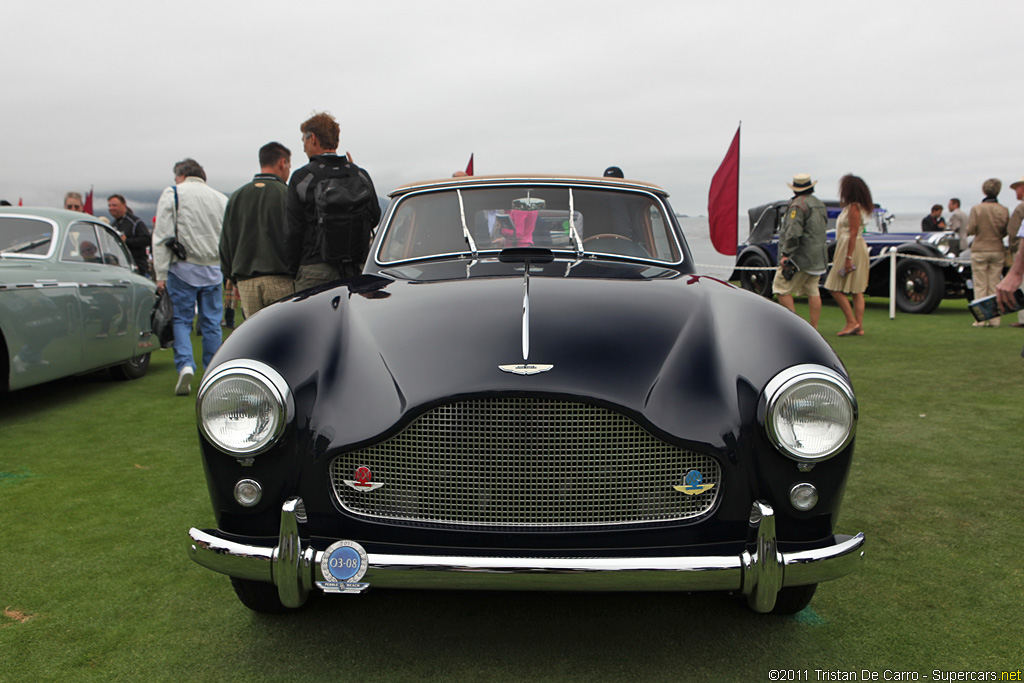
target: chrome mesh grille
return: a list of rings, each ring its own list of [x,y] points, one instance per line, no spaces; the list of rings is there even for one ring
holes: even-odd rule
[[[331,479],[337,499],[345,509],[356,514],[411,523],[529,527],[608,525],[661,522],[697,517],[712,508],[721,488],[721,471],[716,459],[663,442],[623,415],[601,407],[565,401],[524,398],[497,398],[465,401],[435,408],[383,443],[340,455],[331,464]],[[673,489],[684,484],[687,472],[698,471],[709,489],[694,496]],[[379,488],[356,490],[344,481],[358,482],[356,469],[367,466]]]

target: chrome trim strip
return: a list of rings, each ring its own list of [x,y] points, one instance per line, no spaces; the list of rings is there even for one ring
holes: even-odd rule
[[[528,258],[525,263],[524,272],[524,292],[522,322],[522,342],[523,362],[524,366],[528,363],[530,339],[529,313],[530,265]]]
[[[782,553],[777,550],[773,510],[767,503],[757,501],[751,523],[755,545],[738,556],[634,558],[532,558],[399,555],[368,553],[369,567],[363,581],[379,587],[410,587],[554,590],[647,590],[676,591],[722,590],[742,592],[756,611],[771,611],[780,588],[817,583],[845,576],[858,568],[863,559],[864,533],[849,537],[838,537],[834,545],[809,551]],[[301,548],[298,510],[302,501],[294,497],[283,505],[280,537],[276,549],[224,541],[210,532],[191,528],[188,554],[193,561],[218,573],[277,584],[282,602],[292,607],[302,604],[315,580],[324,580],[319,566],[324,552]]]

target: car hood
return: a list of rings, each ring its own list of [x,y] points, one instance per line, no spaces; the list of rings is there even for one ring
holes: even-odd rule
[[[545,395],[606,405],[627,414],[653,430],[687,442],[721,448],[752,418],[761,388],[780,370],[795,364],[816,362],[846,374],[831,348],[805,322],[775,304],[715,279],[637,266],[572,269],[558,263],[536,268],[529,281],[529,328],[524,335],[524,279],[521,270],[504,264],[481,277],[451,276],[451,271],[404,273],[393,279],[366,275],[348,283],[305,292],[258,313],[228,339],[213,364],[233,358],[257,358],[279,370],[293,389],[300,429],[308,429],[318,452],[373,443],[435,405],[460,397],[483,397],[500,394]],[[547,372],[525,376],[502,371],[498,366],[521,364],[526,336],[529,362],[554,366]]]

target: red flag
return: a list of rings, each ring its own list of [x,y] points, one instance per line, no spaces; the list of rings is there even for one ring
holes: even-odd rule
[[[474,176],[474,156],[471,152],[471,156],[465,171],[466,175],[470,176]]]
[[[91,187],[89,192],[86,195],[83,207],[83,212],[93,216],[93,188]]]
[[[708,208],[710,235],[714,247],[719,253],[735,256],[737,249],[738,215],[739,209],[739,160],[740,127],[738,127],[734,138],[722,163],[712,179],[709,194],[709,203]]]

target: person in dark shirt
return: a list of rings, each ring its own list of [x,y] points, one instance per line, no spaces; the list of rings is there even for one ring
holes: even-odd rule
[[[222,272],[227,279],[235,283],[240,294],[243,311],[247,318],[272,303],[292,293],[294,286],[286,254],[285,241],[287,226],[287,180],[290,174],[291,162],[291,151],[277,142],[270,142],[259,150],[260,171],[251,181],[234,192],[227,203],[219,248]],[[229,328],[234,324],[233,309],[226,309],[225,315]]]
[[[930,214],[926,216],[922,219],[922,232],[942,231],[946,230],[946,225],[944,220],[941,216],[942,212],[942,206],[936,203],[932,208]]]
[[[142,220],[130,210],[123,195],[113,193],[108,199],[108,212],[113,220],[112,227],[119,232],[135,261],[141,275],[150,277],[149,259],[146,251],[151,243],[151,232]]]
[[[360,176],[369,187],[373,197],[377,197],[372,182],[366,171],[353,163],[350,155],[341,156],[337,154],[341,127],[329,113],[321,112],[300,124],[304,150],[310,162],[294,172],[289,180],[287,201],[288,229],[286,244],[286,253],[297,291],[345,277],[359,275],[367,254],[350,254],[348,260],[339,267],[324,262],[317,241],[317,209],[313,196],[318,183],[324,179]],[[371,209],[371,224],[367,228],[367,234],[381,218],[380,206],[375,201]]]

